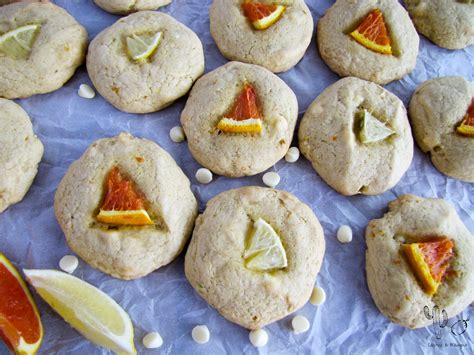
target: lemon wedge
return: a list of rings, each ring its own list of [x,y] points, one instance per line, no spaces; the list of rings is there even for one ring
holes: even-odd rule
[[[127,48],[129,54],[132,59],[136,61],[143,61],[150,57],[155,51],[160,43],[162,36],[162,32],[151,33],[139,34],[141,35],[134,34],[126,38]]]
[[[41,26],[37,24],[33,24],[20,27],[5,33],[0,36],[0,52],[2,52],[8,56],[17,59],[27,59],[29,56],[36,37],[37,32]]]
[[[288,264],[285,250],[278,235],[270,225],[261,218],[254,222],[254,228],[247,248],[244,253],[244,258],[246,263],[246,267],[252,270],[259,271],[268,271],[285,268]]]
[[[55,270],[24,270],[27,280],[36,290],[41,297],[68,323],[88,339],[98,345],[109,349],[117,353],[136,354],[133,338],[134,336],[132,323],[129,316],[114,300],[97,288],[71,275]]]
[[[373,143],[381,141],[396,133],[384,123],[375,118],[371,113],[364,109],[357,114],[360,120],[360,126],[359,137],[360,141],[364,144]]]

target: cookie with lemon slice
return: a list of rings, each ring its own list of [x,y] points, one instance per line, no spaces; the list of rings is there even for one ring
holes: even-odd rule
[[[383,314],[393,322],[409,328],[418,328],[433,325],[433,319],[426,317],[424,311],[425,306],[430,310],[436,305],[445,311],[450,318],[457,315],[470,305],[474,291],[474,237],[465,226],[452,206],[443,200],[418,197],[413,195],[403,195],[390,203],[388,212],[381,218],[370,221],[366,230],[366,271],[369,290],[376,305]]]
[[[56,216],[71,249],[92,266],[115,277],[123,279],[135,279],[143,276],[172,261],[181,251],[190,235],[197,212],[197,202],[190,188],[190,182],[168,153],[152,141],[136,138],[128,134],[123,133],[115,137],[103,139],[93,143],[80,159],[73,163],[59,185],[55,197],[55,210]]]
[[[257,329],[282,318],[302,307],[309,299],[324,256],[325,244],[322,227],[311,209],[290,193],[262,187],[246,187],[223,192],[209,201],[203,214],[198,217],[191,241],[185,257],[185,275],[197,293],[226,319],[249,329]]]

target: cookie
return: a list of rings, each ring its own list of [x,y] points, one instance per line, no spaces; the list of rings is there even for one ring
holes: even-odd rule
[[[133,279],[141,277],[171,262],[180,253],[190,236],[197,211],[197,202],[190,188],[190,182],[169,154],[155,143],[149,140],[136,138],[128,134],[123,133],[115,137],[98,140],[89,147],[80,159],[71,165],[58,187],[55,197],[55,213],[70,248],[90,265],[112,276],[123,279]],[[110,181],[108,178],[114,169],[119,169],[121,175],[127,178],[128,184],[123,189],[132,184],[144,205],[152,224],[146,223],[124,225],[116,221],[104,221],[99,218],[108,202]],[[121,195],[125,199],[133,192],[129,192]],[[118,206],[112,209],[120,210]],[[119,206],[119,201],[114,205]]]
[[[354,76],[377,83],[382,85],[401,78],[409,73],[415,68],[419,44],[419,37],[407,13],[400,3],[396,0],[379,1],[369,0],[352,1],[348,0],[337,0],[335,4],[320,18],[318,23],[317,38],[320,55],[329,67],[340,76]],[[391,54],[383,54],[360,43],[351,35],[376,9],[381,11],[391,46]]]
[[[43,145],[33,132],[33,128],[28,114],[18,105],[12,101],[0,98],[0,192],[0,213],[4,211],[9,206],[22,200],[30,187],[38,171],[38,166],[43,154]]]
[[[189,148],[193,156],[199,163],[218,174],[233,177],[238,177],[260,173],[273,165],[285,155],[291,143],[298,113],[298,103],[295,95],[289,87],[275,75],[266,69],[259,66],[235,62],[231,62],[207,74],[198,80],[192,90],[181,116],[181,122],[187,138]],[[256,99],[257,110],[260,114],[261,132],[253,133],[237,133],[225,132],[219,128],[224,117],[231,114],[246,85],[252,85]]]
[[[366,230],[366,267],[368,287],[378,309],[393,322],[409,328],[419,328],[434,324],[433,307],[438,306],[440,310],[445,310],[449,318],[454,317],[465,309],[473,301],[474,287],[474,238],[460,219],[453,207],[442,199],[428,199],[410,195],[403,195],[389,204],[389,211],[383,218],[370,221]],[[405,246],[414,243],[427,243],[441,240],[448,241],[452,248],[451,256],[447,261],[447,267],[436,293],[430,296],[421,282],[404,250]]]
[[[461,49],[474,44],[474,5],[468,1],[436,0],[405,0],[404,2],[411,17],[418,31],[424,35],[438,46],[449,49]]]
[[[279,20],[268,28],[263,30],[256,30],[242,8],[243,0],[214,0],[209,11],[211,33],[221,53],[230,60],[234,60],[263,66],[275,73],[287,71],[298,63],[304,55],[311,41],[313,30],[313,20],[309,9],[303,0],[281,1],[266,1],[272,4],[281,4],[286,7]],[[265,1],[255,1],[260,4]]]
[[[428,152],[435,167],[444,174],[454,178],[468,182],[474,182],[474,138],[459,133],[457,129],[463,120],[470,106],[474,105],[474,85],[462,77],[442,77],[426,81],[417,88],[411,100],[409,107],[409,112],[415,138],[419,146],[424,152]]]
[[[107,101],[120,110],[132,113],[147,113],[157,111],[166,107],[188,92],[194,82],[204,71],[204,56],[202,44],[194,32],[167,14],[149,11],[142,11],[120,19],[116,23],[102,31],[90,44],[87,59],[87,69],[90,77],[96,89]],[[161,39],[158,45],[151,55],[142,61],[132,59],[128,45],[128,40],[144,35],[156,35],[161,33]]]
[[[155,10],[172,2],[169,0],[93,0],[97,5],[106,11],[115,14],[127,14],[132,12],[150,10]]]
[[[318,220],[309,207],[287,192],[258,187],[245,187],[221,193],[209,201],[203,214],[198,217],[191,241],[185,257],[185,275],[198,294],[228,320],[249,329],[257,329],[282,318],[300,308],[309,300],[316,277],[320,269],[325,249],[323,230]],[[286,267],[270,270],[260,271],[250,268],[249,260],[244,257],[253,243],[255,223],[262,218],[278,236],[281,241],[287,260]]]
[[[6,54],[0,47],[0,97],[11,98],[22,98],[37,94],[49,93],[60,88],[74,73],[77,67],[83,63],[85,56],[87,44],[87,32],[76,20],[63,9],[51,3],[16,3],[1,7],[0,13],[0,33],[6,33],[30,25],[35,25],[37,29],[32,43],[31,51],[25,50],[21,56]]]
[[[312,162],[313,167],[323,180],[340,193],[346,195],[362,194],[369,195],[381,194],[396,185],[409,167],[413,156],[413,140],[405,108],[401,100],[377,84],[352,77],[340,80],[323,91],[310,106],[306,112],[299,127],[299,147],[305,157]]]

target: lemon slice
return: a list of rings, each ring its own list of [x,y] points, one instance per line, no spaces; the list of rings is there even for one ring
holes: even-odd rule
[[[43,299],[68,323],[88,339],[94,343],[118,353],[136,354],[133,338],[133,327],[129,316],[114,300],[97,288],[71,275],[56,270],[24,270],[27,280],[36,290]]]
[[[135,210],[125,211],[109,210],[111,211],[101,209],[99,213],[96,218],[99,222],[108,224],[119,225],[136,225],[140,226],[145,225],[152,225],[154,224],[146,210]]]
[[[260,217],[258,220],[254,222],[254,229],[250,239],[250,242],[244,253],[244,258],[246,262],[246,267],[252,270],[259,271],[268,271],[285,268],[288,264],[285,250],[278,235],[271,226]]]
[[[33,46],[37,32],[41,26],[37,24],[33,24],[20,27],[5,33],[0,36],[0,52],[2,52],[8,56],[17,59],[27,59],[29,56]]]
[[[282,5],[278,5],[274,11],[270,14],[267,16],[253,22],[252,23],[253,27],[258,30],[263,30],[268,28],[277,22],[283,14],[286,9],[286,7]]]
[[[360,118],[360,125],[359,138],[361,142],[365,144],[378,142],[383,140],[396,133],[395,131],[388,127],[382,122],[375,118],[371,113],[364,109],[364,110],[359,112],[358,115]]]
[[[231,118],[223,117],[219,122],[217,128],[222,131],[228,133],[260,133],[262,130],[262,120],[258,118],[251,118],[239,121]]]
[[[162,32],[157,32],[152,34],[148,33],[139,35],[135,34],[126,38],[127,48],[129,54],[132,59],[136,61],[142,61],[150,57],[154,52],[157,48],[161,40],[162,36]]]

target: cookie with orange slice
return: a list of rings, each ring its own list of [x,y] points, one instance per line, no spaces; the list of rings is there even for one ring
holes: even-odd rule
[[[98,140],[89,147],[79,160],[73,163],[59,185],[55,197],[55,213],[70,248],[90,265],[117,278],[134,279],[141,277],[172,261],[182,250],[191,232],[197,212],[197,202],[190,188],[190,182],[169,154],[155,143],[149,140],[136,138],[125,132],[115,137]]]
[[[412,195],[402,195],[390,203],[388,212],[381,218],[370,221],[366,230],[366,271],[369,290],[378,309],[393,322],[409,328],[418,328],[432,325],[432,319],[426,318],[423,310],[426,305],[430,309],[435,305],[446,311],[449,317],[454,317],[470,305],[474,291],[474,237],[463,223],[452,206],[442,199],[423,198]]]

